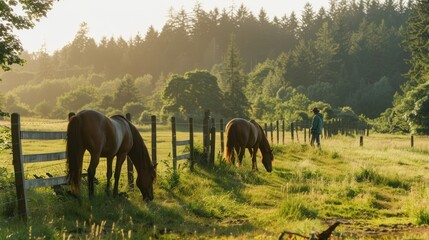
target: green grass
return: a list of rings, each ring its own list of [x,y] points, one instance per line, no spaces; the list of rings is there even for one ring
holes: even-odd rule
[[[422,232],[410,232],[404,235],[393,232],[389,235],[384,232],[374,235],[368,234],[368,229],[380,229],[383,225],[391,226],[412,224],[422,226],[429,223],[428,159],[429,139],[424,137],[415,138],[415,148],[409,147],[409,136],[375,134],[364,139],[364,147],[359,147],[359,138],[338,136],[330,139],[322,139],[322,149],[313,148],[304,143],[286,141],[286,145],[273,144],[275,158],[273,173],[267,173],[258,159],[259,171],[252,171],[248,152],[241,168],[227,165],[218,156],[213,167],[200,159],[193,172],[189,171],[189,164],[181,160],[178,171],[171,171],[171,134],[167,125],[158,129],[158,143],[159,179],[155,186],[155,200],[146,206],[138,190],[129,190],[126,185],[126,175],[122,171],[120,190],[127,193],[116,199],[105,194],[105,161],[100,162],[96,177],[100,180],[94,199],[88,200],[86,186],[83,186],[83,197],[81,206],[73,197],[55,195],[50,188],[28,190],[28,202],[30,213],[28,224],[24,225],[16,216],[14,201],[14,189],[6,184],[10,181],[12,170],[10,150],[5,149],[0,152],[0,161],[5,172],[1,172],[2,186],[1,200],[0,239],[66,239],[70,238],[87,239],[257,239],[276,239],[282,231],[287,230],[305,235],[326,229],[329,223],[338,220],[343,223],[335,230],[335,235],[347,239],[365,238],[406,239],[424,239]],[[28,141],[23,148],[24,152],[50,152],[64,148],[64,142],[44,142]],[[65,162],[55,162],[41,166],[27,165],[27,177],[31,178],[34,173],[44,175],[46,171],[64,174]],[[150,147],[150,132],[148,126],[138,126],[147,144]],[[60,131],[65,122],[53,121],[51,129]],[[201,133],[195,133],[197,149],[201,151]],[[183,140],[187,138],[187,132],[178,132],[178,139]],[[31,119],[32,123],[42,121]],[[84,164],[88,166],[88,156]]]

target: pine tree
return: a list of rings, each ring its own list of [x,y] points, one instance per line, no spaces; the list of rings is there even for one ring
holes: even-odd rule
[[[407,37],[405,43],[406,47],[411,53],[411,58],[409,61],[411,66],[408,72],[409,81],[402,86],[403,95],[396,95],[393,110],[390,115],[390,122],[395,123],[393,127],[401,126],[405,115],[408,124],[409,130],[415,133],[429,133],[429,121],[427,116],[429,115],[429,95],[428,91],[429,87],[429,46],[429,0],[418,0],[415,5],[413,14],[409,15]]]
[[[225,97],[225,105],[227,110],[227,114],[234,117],[247,117],[250,104],[244,94],[245,82],[244,65],[240,57],[239,51],[236,45],[235,40],[235,35],[231,33],[230,42],[227,51],[225,59],[223,63],[223,69],[221,74],[222,80],[222,86],[224,91]]]

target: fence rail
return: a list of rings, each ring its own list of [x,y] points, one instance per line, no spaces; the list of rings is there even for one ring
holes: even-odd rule
[[[67,153],[63,152],[36,154],[30,154],[26,155],[22,154],[22,146],[21,139],[44,140],[66,139],[66,132],[47,132],[25,131],[21,131],[20,122],[20,115],[14,112],[11,116],[13,163],[14,167],[15,183],[18,205],[18,215],[25,221],[27,221],[28,215],[28,207],[26,195],[26,190],[32,188],[44,187],[64,184],[67,182],[65,176],[42,179],[26,179],[24,175],[24,163],[35,163],[47,161],[60,160],[65,159]]]

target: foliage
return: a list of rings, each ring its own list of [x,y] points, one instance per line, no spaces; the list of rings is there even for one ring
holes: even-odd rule
[[[82,109],[82,107],[89,103],[94,102],[97,98],[96,93],[95,95],[96,89],[94,86],[80,86],[80,87],[65,93],[57,99],[57,106],[67,110],[69,112],[77,112]]]
[[[411,53],[410,61],[411,66],[407,74],[409,80],[402,87],[402,94],[395,95],[392,109],[388,109],[383,116],[389,115],[389,121],[392,125],[393,130],[399,130],[403,132],[411,132],[419,134],[427,134],[429,131],[429,122],[427,117],[428,111],[428,106],[427,87],[429,72],[427,68],[429,61],[427,43],[429,40],[429,35],[427,31],[427,27],[429,23],[429,6],[427,0],[417,0],[414,5],[413,11],[408,21],[407,35],[405,41],[405,46]],[[406,119],[409,126],[406,126],[402,123]]]
[[[244,90],[246,86],[246,82],[243,65],[238,48],[236,44],[236,36],[233,34],[231,34],[229,44],[226,53],[225,59],[223,63],[223,69],[221,73],[221,85],[224,92],[224,96],[225,106],[227,111],[226,115],[230,117],[241,117],[246,118],[248,115],[249,102],[244,94]]]
[[[6,127],[0,126],[0,151],[6,150],[7,149],[11,149],[12,145],[11,144],[11,133],[10,129]]]
[[[25,61],[19,55],[23,49],[21,43],[13,33],[15,30],[30,29],[34,27],[35,21],[39,21],[43,17],[45,17],[47,13],[52,7],[54,0],[40,1],[10,0],[0,2],[0,17],[1,21],[0,28],[0,66],[5,71],[9,71],[12,64],[23,64]]]
[[[105,37],[98,43],[88,35],[89,26],[83,22],[71,43],[51,55],[42,50],[32,54],[24,52],[21,57],[27,60],[26,66],[1,75],[5,79],[2,91],[15,94],[19,103],[12,106],[28,115],[46,113],[49,105],[52,117],[61,115],[68,109],[54,104],[61,95],[83,85],[97,85],[96,102],[84,106],[111,112],[120,111],[127,102],[142,102],[149,112],[158,113],[163,109],[185,116],[195,114],[188,111],[190,103],[182,102],[187,106],[187,110],[170,102],[163,107],[162,94],[172,73],[181,75],[196,69],[212,69],[212,74],[218,80],[208,92],[218,95],[216,86],[222,90],[223,111],[210,109],[222,115],[272,119],[297,118],[298,114],[285,110],[284,103],[298,93],[304,94],[311,102],[320,101],[326,102],[334,109],[344,106],[350,106],[356,114],[374,118],[391,105],[392,97],[406,80],[404,76],[409,67],[403,59],[411,59],[411,69],[408,74],[410,81],[402,87],[403,92],[396,95],[393,105],[400,104],[406,92],[422,83],[428,56],[423,45],[426,41],[425,31],[427,8],[423,1],[412,2],[375,0],[370,2],[360,1],[333,1],[328,9],[315,10],[307,3],[300,16],[295,13],[269,19],[263,10],[257,16],[243,5],[238,8],[205,10],[197,4],[191,13],[184,10],[171,11],[163,28],[159,32],[151,26],[142,37],[139,33],[128,41],[121,38]],[[411,131],[403,116],[409,116],[414,107],[406,110],[395,107],[383,116],[390,126],[382,128],[391,131]],[[219,108],[218,98],[214,97],[197,108]],[[406,49],[399,44],[405,40]],[[37,112],[33,111],[40,102]]]
[[[130,75],[125,75],[114,95],[113,102],[113,107],[117,108],[118,109],[122,109],[125,104],[129,102],[139,102],[141,99],[140,93],[138,89],[136,88],[134,80]]]
[[[141,115],[144,110],[145,110],[145,106],[140,102],[129,102],[125,104],[122,109],[123,114],[130,113],[132,118],[136,118]]]
[[[407,119],[410,126],[411,132],[415,134],[422,134],[429,135],[429,81],[425,82],[427,83],[422,83],[412,90],[408,91],[404,98],[404,102],[412,101],[415,103],[408,109],[411,110],[408,114]]]
[[[196,71],[186,72],[184,76],[178,75],[172,75],[168,81],[167,85],[163,92],[162,98],[164,102],[164,110],[168,112],[177,113],[187,116],[200,117],[201,113],[207,109],[212,111],[213,113],[223,115],[224,111],[224,105],[222,104],[224,96],[218,86],[216,77],[211,74],[207,71],[195,70]]]

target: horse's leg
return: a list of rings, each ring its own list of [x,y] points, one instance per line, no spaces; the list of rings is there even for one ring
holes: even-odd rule
[[[243,147],[240,148],[239,157],[238,155],[239,159],[239,165],[241,168],[242,163],[242,159],[243,159],[245,151],[245,148]]]
[[[112,182],[110,182],[112,175],[112,171],[113,157],[107,157],[107,171],[106,175],[107,181],[105,191],[107,194],[108,196],[110,193],[110,183]]]
[[[117,159],[116,164],[114,177],[115,177],[114,187],[113,191],[113,195],[114,197],[118,196],[118,189],[120,174],[122,166],[126,158],[127,154],[126,153],[122,153],[117,155]]]
[[[93,198],[94,192],[94,181],[97,165],[98,167],[100,155],[99,153],[91,153],[91,160],[88,169],[88,191],[90,199],[92,196]]]
[[[252,151],[252,156],[251,154],[252,158],[252,170],[256,170],[256,171],[258,170],[257,165],[256,158],[257,150],[258,150],[257,148],[253,148]]]

